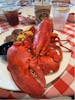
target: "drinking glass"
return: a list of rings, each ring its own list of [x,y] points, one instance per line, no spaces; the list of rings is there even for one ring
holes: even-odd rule
[[[20,7],[16,5],[4,5],[6,6],[2,7],[4,14],[7,19],[8,23],[12,26],[18,25],[19,24],[18,11]]]
[[[65,24],[67,20],[69,13],[70,8],[70,4],[63,2],[53,2],[52,6],[53,20],[53,25],[55,30],[64,30]]]
[[[48,19],[50,15],[51,5],[49,3],[43,2],[43,5],[42,2],[36,2],[34,5],[34,9],[35,13],[36,21],[37,24],[41,22],[45,17],[48,17]]]

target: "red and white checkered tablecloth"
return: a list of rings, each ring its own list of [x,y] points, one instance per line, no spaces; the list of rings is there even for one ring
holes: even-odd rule
[[[74,89],[75,85],[75,79],[74,81],[75,77],[75,73],[74,75],[75,69],[75,24],[70,23],[66,23],[65,28],[63,32],[59,32],[62,34],[63,36],[63,34],[67,36],[67,39],[70,45],[71,49],[73,52],[71,53],[71,57],[66,69],[62,76],[57,80],[56,80],[52,86],[51,86],[49,90],[48,88],[48,93],[47,91],[46,95],[48,98],[51,97],[65,95],[70,95],[68,96],[73,95],[75,94],[75,87]]]
[[[11,28],[16,28],[20,25],[25,26],[26,25],[35,24],[35,20],[34,16],[28,15],[28,17],[26,17],[19,15],[19,25],[13,26],[13,27],[7,23],[9,22],[6,21],[6,18],[5,20],[0,22],[0,33],[6,32],[7,31]],[[3,17],[4,17],[4,16],[3,15]]]
[[[60,96],[67,95],[67,96],[74,95],[75,93],[75,87],[74,89],[75,85],[75,79],[74,81],[75,77],[74,73],[75,71],[75,24],[70,23],[66,23],[65,28],[63,32],[60,32],[60,34],[62,34],[63,36],[63,34],[67,36],[67,39],[73,52],[71,54],[71,58],[68,64],[66,69],[62,75],[56,80],[55,80],[51,86],[49,87],[51,88],[48,88],[46,93],[46,97],[49,98],[56,96]],[[9,91],[4,89],[0,89],[0,98],[23,98],[21,97],[25,96],[25,94],[21,92],[19,92]],[[8,30],[8,28],[5,28],[3,27],[4,30]],[[6,25],[5,27],[7,27]]]

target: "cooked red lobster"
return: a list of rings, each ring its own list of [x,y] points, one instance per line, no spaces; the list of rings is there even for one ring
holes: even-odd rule
[[[50,72],[54,72],[58,71],[60,63],[62,59],[62,51],[59,44],[58,46],[57,43],[58,42],[60,44],[58,40],[58,38],[57,34],[54,34],[53,31],[53,27],[52,20],[47,18],[45,18],[38,26],[36,29],[36,32],[34,37],[33,42],[31,42],[27,40],[20,42],[14,42],[13,46],[8,49],[7,55],[8,65],[8,69],[10,72],[14,81],[19,88],[25,93],[29,94],[31,96],[36,97],[38,98],[43,96],[46,86],[45,74],[46,75],[50,73]]]

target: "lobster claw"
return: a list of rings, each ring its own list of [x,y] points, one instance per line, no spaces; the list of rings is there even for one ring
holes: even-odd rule
[[[50,33],[52,33],[53,29],[53,24],[51,19],[46,18],[38,25],[37,29],[33,42],[33,50],[35,55],[41,54],[42,56],[43,54],[44,52],[45,54],[45,51],[47,48],[50,41]]]
[[[45,89],[46,82],[45,81],[44,75],[42,71],[39,66],[36,66],[36,61],[33,59],[32,61],[32,56],[30,52],[31,51],[26,50],[28,49],[24,47],[23,44],[20,43],[16,45],[16,42],[13,46],[8,49],[7,55],[8,65],[8,69],[10,72],[13,79],[16,84],[23,92],[35,97],[39,97],[44,93]]]

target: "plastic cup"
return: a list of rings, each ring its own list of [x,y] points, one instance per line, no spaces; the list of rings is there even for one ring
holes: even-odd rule
[[[52,4],[52,8],[53,18],[53,26],[55,30],[64,30],[65,24],[67,20],[69,13],[70,8],[70,4],[62,2],[55,2]]]
[[[5,16],[7,19],[8,23],[12,26],[18,25],[19,23],[18,12],[19,6],[13,5],[8,5],[4,7],[3,6],[3,11]]]
[[[41,22],[45,17],[49,18],[50,14],[51,6],[49,3],[44,2],[43,4],[40,2],[36,2],[34,5],[34,9],[35,13],[36,21],[37,24]]]

